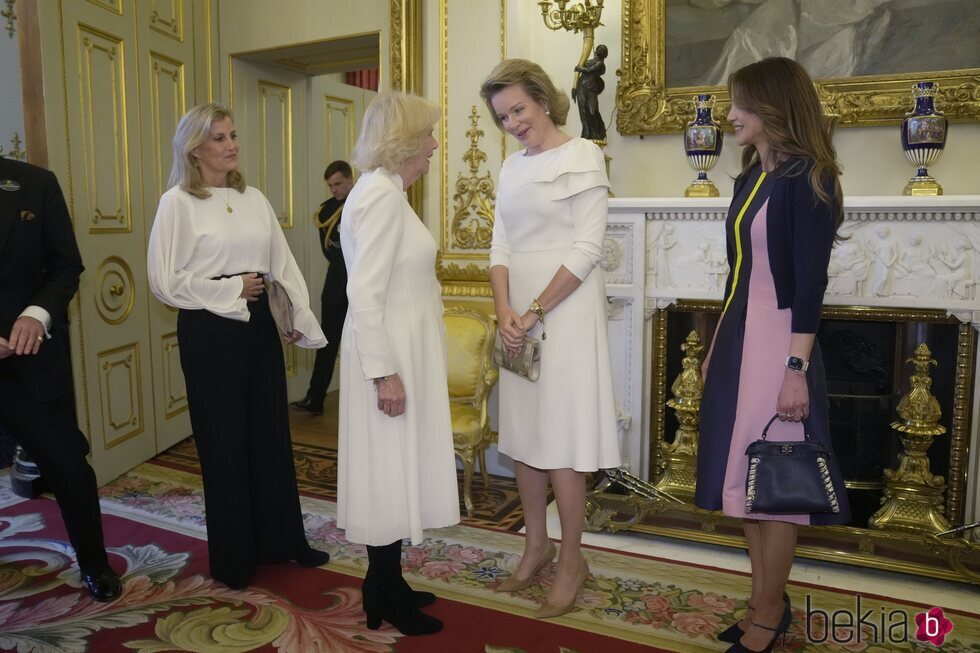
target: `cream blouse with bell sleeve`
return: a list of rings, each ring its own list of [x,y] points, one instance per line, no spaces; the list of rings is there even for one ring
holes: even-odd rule
[[[229,319],[248,321],[250,315],[246,300],[240,296],[243,285],[238,275],[250,272],[266,274],[284,285],[292,302],[294,328],[305,335],[296,345],[306,348],[321,348],[327,342],[315,314],[310,310],[307,286],[286,241],[273,209],[259,189],[247,186],[243,194],[229,188],[209,188],[211,196],[205,199],[196,198],[178,187],[170,188],[161,198],[150,235],[147,259],[148,279],[151,291],[163,303],[176,308],[192,310],[203,309]]]

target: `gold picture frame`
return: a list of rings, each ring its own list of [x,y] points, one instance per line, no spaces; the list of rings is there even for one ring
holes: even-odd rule
[[[730,100],[725,86],[667,88],[665,69],[666,17],[665,0],[622,0],[622,60],[616,92],[617,130],[624,135],[643,135],[681,132],[693,115],[692,96],[697,93],[716,94],[715,117],[723,121],[730,107]],[[867,126],[897,124],[912,107],[911,86],[916,80],[927,79],[938,82],[937,108],[953,122],[980,122],[980,67],[939,72],[894,74],[818,80],[816,85],[821,101],[837,126]]]

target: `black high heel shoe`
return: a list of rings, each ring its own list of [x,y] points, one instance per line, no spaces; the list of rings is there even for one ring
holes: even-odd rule
[[[739,639],[733,645],[727,649],[725,653],[770,653],[780,638],[785,639],[785,635],[792,621],[792,612],[789,604],[785,604],[784,611],[778,627],[772,627],[757,623],[753,620],[749,620],[752,626],[768,630],[774,633],[768,645],[760,651],[750,649],[743,645]]]
[[[744,632],[740,627],[740,620],[739,620],[718,635],[717,640],[728,643],[733,643],[737,642]],[[747,605],[747,608],[754,611],[755,607],[751,605]]]
[[[739,626],[740,620],[718,635],[717,640],[728,643],[733,643],[737,642],[744,632]],[[780,624],[782,626],[784,621],[788,619],[786,626],[783,630],[788,630],[788,626],[792,619],[791,602],[785,591],[782,598],[786,608]],[[747,604],[747,609],[755,610],[754,606]]]

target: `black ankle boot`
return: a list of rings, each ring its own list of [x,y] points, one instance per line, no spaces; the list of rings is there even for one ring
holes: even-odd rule
[[[417,608],[425,607],[436,603],[436,595],[430,592],[413,590],[402,578],[402,583],[409,593],[413,605]],[[373,608],[376,598],[380,598],[378,593],[373,587],[369,588],[370,581],[366,578],[362,584],[363,608],[365,612],[369,612],[369,603]]]
[[[367,616],[367,628],[374,630],[380,627],[382,620],[387,621],[405,635],[421,635],[434,633],[442,630],[442,621],[418,611],[419,605],[428,605],[436,598],[428,592],[414,592],[401,576],[401,541],[382,547],[368,546],[369,568],[362,587],[364,610]]]
[[[415,590],[401,577],[401,583],[405,589],[409,592],[413,603],[417,608],[425,607],[436,602],[436,595],[430,592]]]
[[[367,627],[372,630],[378,629],[382,621],[386,621],[402,633],[409,636],[432,634],[442,630],[443,624],[440,620],[422,612],[414,605],[411,595],[403,590],[399,591],[392,586],[386,588],[395,594],[385,594],[386,589],[380,590],[382,595],[379,601],[371,601],[371,608],[366,607],[367,617]]]

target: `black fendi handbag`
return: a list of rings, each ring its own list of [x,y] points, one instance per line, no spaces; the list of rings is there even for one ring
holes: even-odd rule
[[[840,508],[827,463],[830,454],[826,446],[821,443],[812,441],[805,424],[801,424],[806,438],[802,441],[773,441],[767,439],[768,429],[779,416],[775,414],[765,426],[761,438],[751,443],[745,451],[749,459],[746,483],[746,513],[786,514],[838,513]]]

